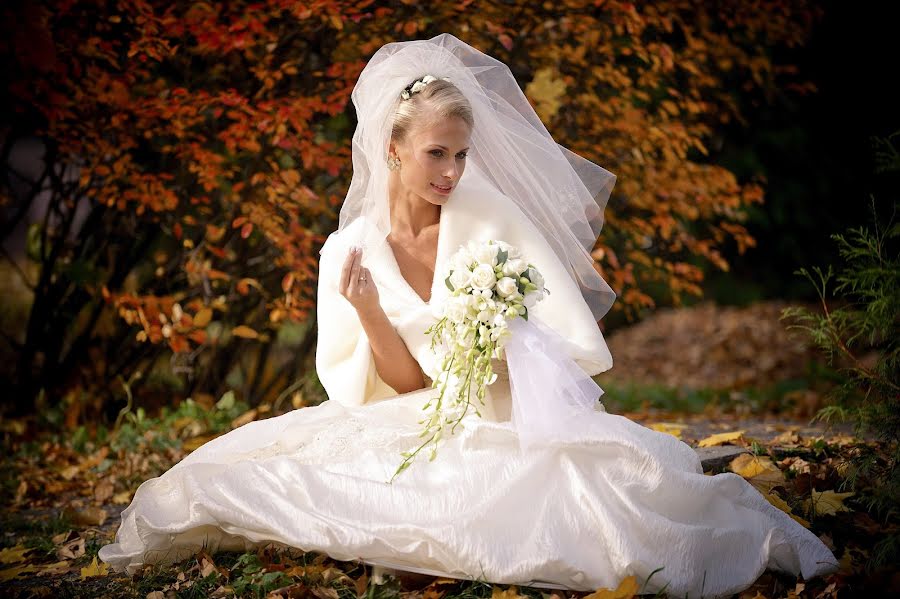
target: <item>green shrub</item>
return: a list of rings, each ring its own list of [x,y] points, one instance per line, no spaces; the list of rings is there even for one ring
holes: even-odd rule
[[[872,515],[883,522],[886,529],[896,531],[900,501],[900,478],[898,440],[900,429],[900,268],[897,240],[900,235],[900,224],[894,220],[900,201],[893,199],[893,215],[886,225],[880,224],[873,197],[872,208],[874,231],[861,227],[830,236],[838,245],[842,262],[836,274],[830,264],[825,272],[813,266],[818,281],[805,267],[794,272],[809,279],[816,286],[822,305],[822,314],[800,307],[785,307],[780,318],[792,320],[788,327],[805,331],[815,346],[826,355],[830,365],[837,365],[842,378],[829,395],[829,404],[820,410],[813,419],[828,422],[853,422],[857,436],[874,435],[882,446],[864,446],[849,462],[844,488],[852,488]],[[869,564],[870,568],[900,560],[900,534],[892,532],[876,544]],[[900,171],[900,161],[891,138],[876,140],[881,150],[876,159],[879,171]],[[834,289],[835,305],[830,306],[826,300],[826,289],[833,276],[837,284]]]

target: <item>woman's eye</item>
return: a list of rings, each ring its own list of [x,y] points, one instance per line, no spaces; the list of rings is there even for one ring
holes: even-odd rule
[[[433,150],[429,153],[436,157],[442,157],[443,155],[443,151],[441,150]],[[462,153],[457,155],[458,160],[459,159],[464,159],[466,158],[468,154],[466,153]]]

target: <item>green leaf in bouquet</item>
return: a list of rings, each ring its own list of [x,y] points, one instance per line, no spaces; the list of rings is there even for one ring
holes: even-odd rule
[[[450,276],[449,274],[445,280],[446,287],[447,286],[451,292],[455,290],[453,286],[450,282],[450,279],[452,275],[452,271]]]
[[[507,261],[508,253],[506,250],[500,249],[497,254],[498,264],[503,264]]]
[[[521,308],[522,312],[522,318],[527,321],[528,319],[528,309],[524,304]]]

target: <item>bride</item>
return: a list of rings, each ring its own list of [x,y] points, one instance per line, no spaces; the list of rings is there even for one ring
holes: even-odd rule
[[[836,557],[815,535],[773,505],[738,474],[704,475],[697,454],[684,442],[606,411],[597,399],[602,392],[589,377],[612,368],[612,358],[597,324],[616,296],[598,274],[589,253],[603,223],[603,213],[615,176],[553,142],[506,66],[446,33],[430,39],[386,44],[366,64],[352,95],[359,119],[352,146],[354,174],[338,223],[321,250],[317,303],[318,337],[316,368],[329,399],[323,403],[245,425],[203,445],[161,476],[143,482],[123,515],[114,543],[101,547],[98,557],[116,570],[134,573],[144,564],[166,564],[189,557],[199,551],[246,550],[272,542],[390,569],[450,577],[585,591],[615,587],[629,574],[645,582],[644,592],[713,597],[731,595],[748,587],[768,568],[814,578],[837,570]],[[473,240],[499,239],[518,247],[543,274],[549,294],[529,312],[538,333],[524,358],[493,361],[498,378],[453,434],[443,437],[435,460],[418,459],[392,481],[402,453],[420,445],[422,407],[435,396],[436,358],[425,333],[448,296],[446,261],[460,245]],[[554,421],[554,411],[575,384],[594,402],[578,418]],[[546,414],[543,441],[525,449],[524,435],[536,432],[535,419],[511,417],[533,408]]]

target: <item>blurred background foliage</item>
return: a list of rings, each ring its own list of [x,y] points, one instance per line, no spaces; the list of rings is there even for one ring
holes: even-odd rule
[[[872,192],[870,135],[889,133],[895,100],[882,90],[879,61],[890,21],[829,1],[708,2],[677,0],[648,3],[567,1],[539,3],[465,1],[430,6],[414,2],[328,1],[190,2],[69,0],[4,6],[7,97],[3,100],[0,275],[4,291],[0,317],[0,368],[9,385],[4,409],[10,413],[38,412],[69,427],[114,418],[123,405],[168,406],[188,397],[209,408],[230,389],[251,407],[291,401],[296,408],[322,399],[314,368],[317,251],[335,223],[351,174],[349,148],[356,117],[349,94],[367,59],[384,43],[450,33],[507,64],[557,141],[614,172],[618,179],[593,256],[620,298],[602,324],[607,331],[642,318],[658,307],[689,304],[704,298],[737,305],[769,297],[814,299],[814,290],[793,274],[796,267],[836,259],[827,234],[865,221],[868,194]]]

